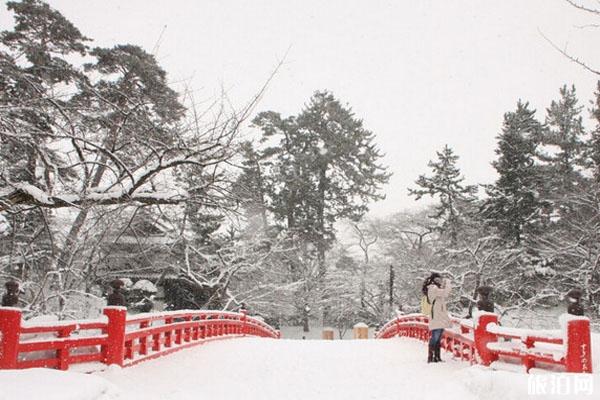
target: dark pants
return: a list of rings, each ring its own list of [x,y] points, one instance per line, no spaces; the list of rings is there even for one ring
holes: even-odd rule
[[[431,335],[429,343],[431,346],[435,346],[439,344],[441,342],[442,334],[444,330],[445,329],[434,329],[432,330],[431,331]]]

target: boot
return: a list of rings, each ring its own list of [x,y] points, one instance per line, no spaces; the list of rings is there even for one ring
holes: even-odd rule
[[[441,357],[441,343],[437,343],[434,348],[434,362],[442,362]]]
[[[435,362],[435,358],[434,354],[435,350],[435,346],[430,344],[429,347],[428,355],[428,359],[427,361],[428,363]]]

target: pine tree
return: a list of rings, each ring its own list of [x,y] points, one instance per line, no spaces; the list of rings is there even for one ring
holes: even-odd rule
[[[277,144],[264,150],[276,158],[274,169],[278,175],[269,195],[275,219],[279,221],[286,221],[288,230],[314,246],[320,269],[324,273],[325,253],[334,238],[333,222],[341,218],[359,219],[368,209],[368,202],[384,198],[380,193],[381,186],[387,182],[390,175],[379,162],[382,156],[374,143],[374,134],[365,129],[361,120],[356,118],[350,108],[343,106],[330,92],[316,92],[298,116],[284,119],[278,114],[273,112],[260,113],[253,123],[263,131],[264,141],[272,143],[278,140]]]
[[[592,116],[596,121],[596,128],[593,130],[589,139],[586,143],[586,160],[589,167],[591,169],[596,183],[600,183],[600,81],[598,81],[597,90],[595,93],[595,99],[593,103]]]
[[[560,90],[561,100],[553,101],[547,110],[546,123],[547,128],[543,132],[538,157],[548,165],[549,175],[546,180],[551,192],[559,196],[569,192],[576,183],[582,178],[578,169],[582,164],[582,158],[584,147],[583,137],[585,133],[581,113],[583,107],[579,106],[574,85],[569,89],[565,84]],[[548,151],[548,145],[555,148]]]
[[[582,138],[585,133],[582,121],[581,112],[584,106],[579,106],[574,85],[569,89],[565,84],[560,90],[561,99],[558,102],[552,101],[551,105],[547,110],[546,124],[549,128],[542,143],[556,146],[561,150],[556,154],[547,159],[557,165],[556,169],[565,174],[572,173],[581,162],[580,158],[584,144]]]
[[[459,158],[447,144],[441,152],[436,152],[438,160],[429,162],[428,165],[432,170],[432,176],[420,175],[415,183],[421,188],[415,189],[409,189],[409,195],[415,196],[415,200],[419,200],[426,195],[439,198],[440,204],[436,206],[435,211],[434,219],[439,222],[438,227],[441,233],[448,236],[452,244],[456,243],[457,239],[465,218],[465,205],[472,203],[475,199],[474,195],[477,191],[477,187],[473,185],[463,185],[464,177],[460,176],[460,171],[456,164]]]
[[[88,39],[59,12],[51,8],[47,4],[37,0],[25,0],[21,2],[10,1],[6,3],[7,9],[13,12],[16,23],[13,30],[0,32],[0,103],[3,109],[0,113],[0,132],[20,131],[18,139],[0,133],[0,156],[8,161],[9,178],[27,182],[51,190],[50,179],[39,179],[35,174],[40,163],[58,162],[56,150],[47,147],[43,134],[53,133],[51,128],[57,117],[53,107],[49,106],[48,97],[61,106],[65,102],[57,94],[79,76],[78,71],[64,59],[71,56],[84,56],[88,53],[85,43]],[[55,171],[61,175],[62,171],[59,164]],[[61,178],[68,180],[67,174],[62,174]],[[45,160],[40,156],[40,152],[45,154]]]
[[[269,226],[267,213],[269,208],[267,201],[267,195],[270,185],[268,173],[268,167],[272,164],[266,155],[255,148],[252,142],[243,142],[240,147],[243,158],[241,163],[243,170],[236,180],[233,190],[236,197],[246,212],[248,219],[252,219],[259,216],[263,232],[267,230]]]
[[[500,176],[494,185],[489,185],[486,190],[489,197],[485,203],[482,212],[483,216],[491,226],[496,227],[502,236],[516,245],[520,245],[524,234],[534,229],[538,221],[541,204],[538,191],[540,183],[539,170],[535,163],[536,148],[542,131],[542,125],[534,118],[535,110],[529,109],[529,104],[518,101],[516,111],[505,113],[502,132],[498,137],[498,147],[495,152],[499,157],[492,164]]]

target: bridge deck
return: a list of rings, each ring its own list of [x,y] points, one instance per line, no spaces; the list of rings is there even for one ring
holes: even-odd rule
[[[446,362],[439,364],[429,364],[425,362],[427,348],[423,343],[412,339],[326,341],[278,340],[254,338],[233,339],[235,340],[216,341],[181,351],[159,359],[123,369],[111,367],[104,371],[88,374],[37,369],[17,371],[0,371],[0,399],[89,400],[213,400],[429,400],[433,399],[456,400],[507,400],[540,399],[540,396],[527,397],[528,376],[522,372],[501,371],[452,360],[449,354],[444,354]],[[594,389],[600,388],[600,374],[596,373],[592,377]],[[543,397],[547,399],[583,399],[579,396]]]
[[[461,399],[480,399],[479,395],[470,391],[465,383],[476,367],[470,368],[468,363],[453,361],[428,366],[425,362],[427,348],[422,343],[408,339],[353,341],[315,341],[250,339],[217,342],[173,355],[165,359],[118,371],[106,371],[99,374],[121,388],[126,399],[211,399],[266,400],[299,399],[306,400],[357,400],[376,399],[380,400]],[[522,389],[527,392],[527,380],[523,375]]]

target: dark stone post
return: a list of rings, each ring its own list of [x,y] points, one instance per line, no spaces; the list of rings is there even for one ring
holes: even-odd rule
[[[490,286],[480,286],[477,290],[478,296],[479,294],[479,299],[477,303],[477,306],[480,311],[494,312],[494,304],[490,297],[494,289]]]
[[[19,299],[19,286],[18,282],[12,280],[5,283],[6,293],[2,298],[2,303],[1,303],[3,307],[17,307]]]
[[[583,316],[584,314],[584,308],[581,302],[583,295],[583,290],[576,288],[571,290],[566,294],[568,305],[567,312],[572,315]]]
[[[123,281],[118,279],[114,279],[110,284],[113,291],[108,297],[108,301],[107,302],[108,306],[119,306],[126,307],[126,300],[121,290],[124,285]]]

